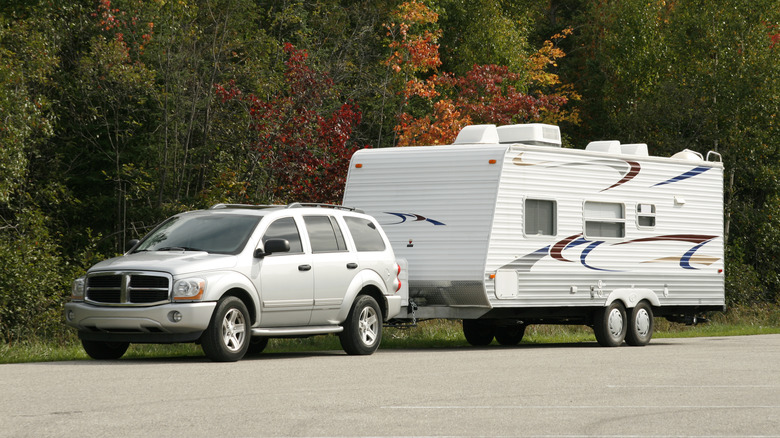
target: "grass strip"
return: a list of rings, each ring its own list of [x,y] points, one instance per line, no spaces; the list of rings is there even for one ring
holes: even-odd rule
[[[694,326],[672,323],[657,317],[654,338],[665,338],[737,336],[768,334],[780,334],[780,305],[755,306],[732,308],[725,312],[717,312],[710,315],[710,322]],[[417,327],[405,329],[385,328],[381,349],[418,349],[467,347],[468,343],[463,336],[460,320],[430,320],[421,322]],[[58,361],[89,360],[75,335],[70,332],[69,336],[57,341],[33,340],[0,344],[0,364]],[[596,342],[591,328],[584,326],[533,325],[527,328],[522,344],[542,344]],[[132,344],[122,359],[204,357],[200,346],[192,344],[152,345],[148,344]],[[335,335],[290,339],[271,339],[265,352],[272,353],[283,353],[340,350],[341,346]]]

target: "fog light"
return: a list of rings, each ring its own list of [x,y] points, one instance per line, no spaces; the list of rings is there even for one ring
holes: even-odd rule
[[[170,311],[168,315],[170,321],[176,323],[181,321],[182,319],[182,314],[178,311]]]
[[[75,316],[74,312],[72,310],[68,310],[67,315],[66,314],[68,321],[73,321]]]

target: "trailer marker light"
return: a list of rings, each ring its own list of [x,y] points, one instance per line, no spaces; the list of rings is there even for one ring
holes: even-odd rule
[[[363,167],[362,163],[358,163],[354,166],[357,168],[361,168]]]
[[[496,164],[497,161],[494,159],[490,159],[489,162],[489,164]]]
[[[489,277],[491,279],[495,279],[496,275],[497,274],[490,274]]]

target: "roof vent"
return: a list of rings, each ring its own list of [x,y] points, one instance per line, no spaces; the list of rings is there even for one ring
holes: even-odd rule
[[[622,153],[621,152],[620,142],[616,140],[609,141],[597,141],[591,142],[586,146],[585,150],[593,152],[600,152],[617,155]]]
[[[637,144],[624,144],[620,145],[620,149],[622,154],[627,155],[641,156],[645,157],[649,156],[647,144],[641,143]]]
[[[559,126],[535,123],[536,124],[518,124],[501,126],[497,128],[500,143],[521,143],[531,145],[561,147],[561,139]]]
[[[701,153],[687,149],[685,149],[675,154],[670,158],[690,161],[703,161],[704,159]]]
[[[490,124],[486,125],[471,125],[463,127],[461,130],[453,144],[494,144],[499,143],[499,138],[496,127],[495,125]]]

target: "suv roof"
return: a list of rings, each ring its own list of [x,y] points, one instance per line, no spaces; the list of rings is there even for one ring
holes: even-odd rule
[[[353,211],[357,213],[364,213],[362,210],[355,208],[332,204],[318,203],[300,203],[296,202],[285,205],[263,205],[241,204],[226,204],[222,203],[213,205],[210,209],[226,209],[230,208],[237,209],[272,209],[276,210],[278,209],[301,208],[305,207],[318,208],[326,208],[349,211]]]

